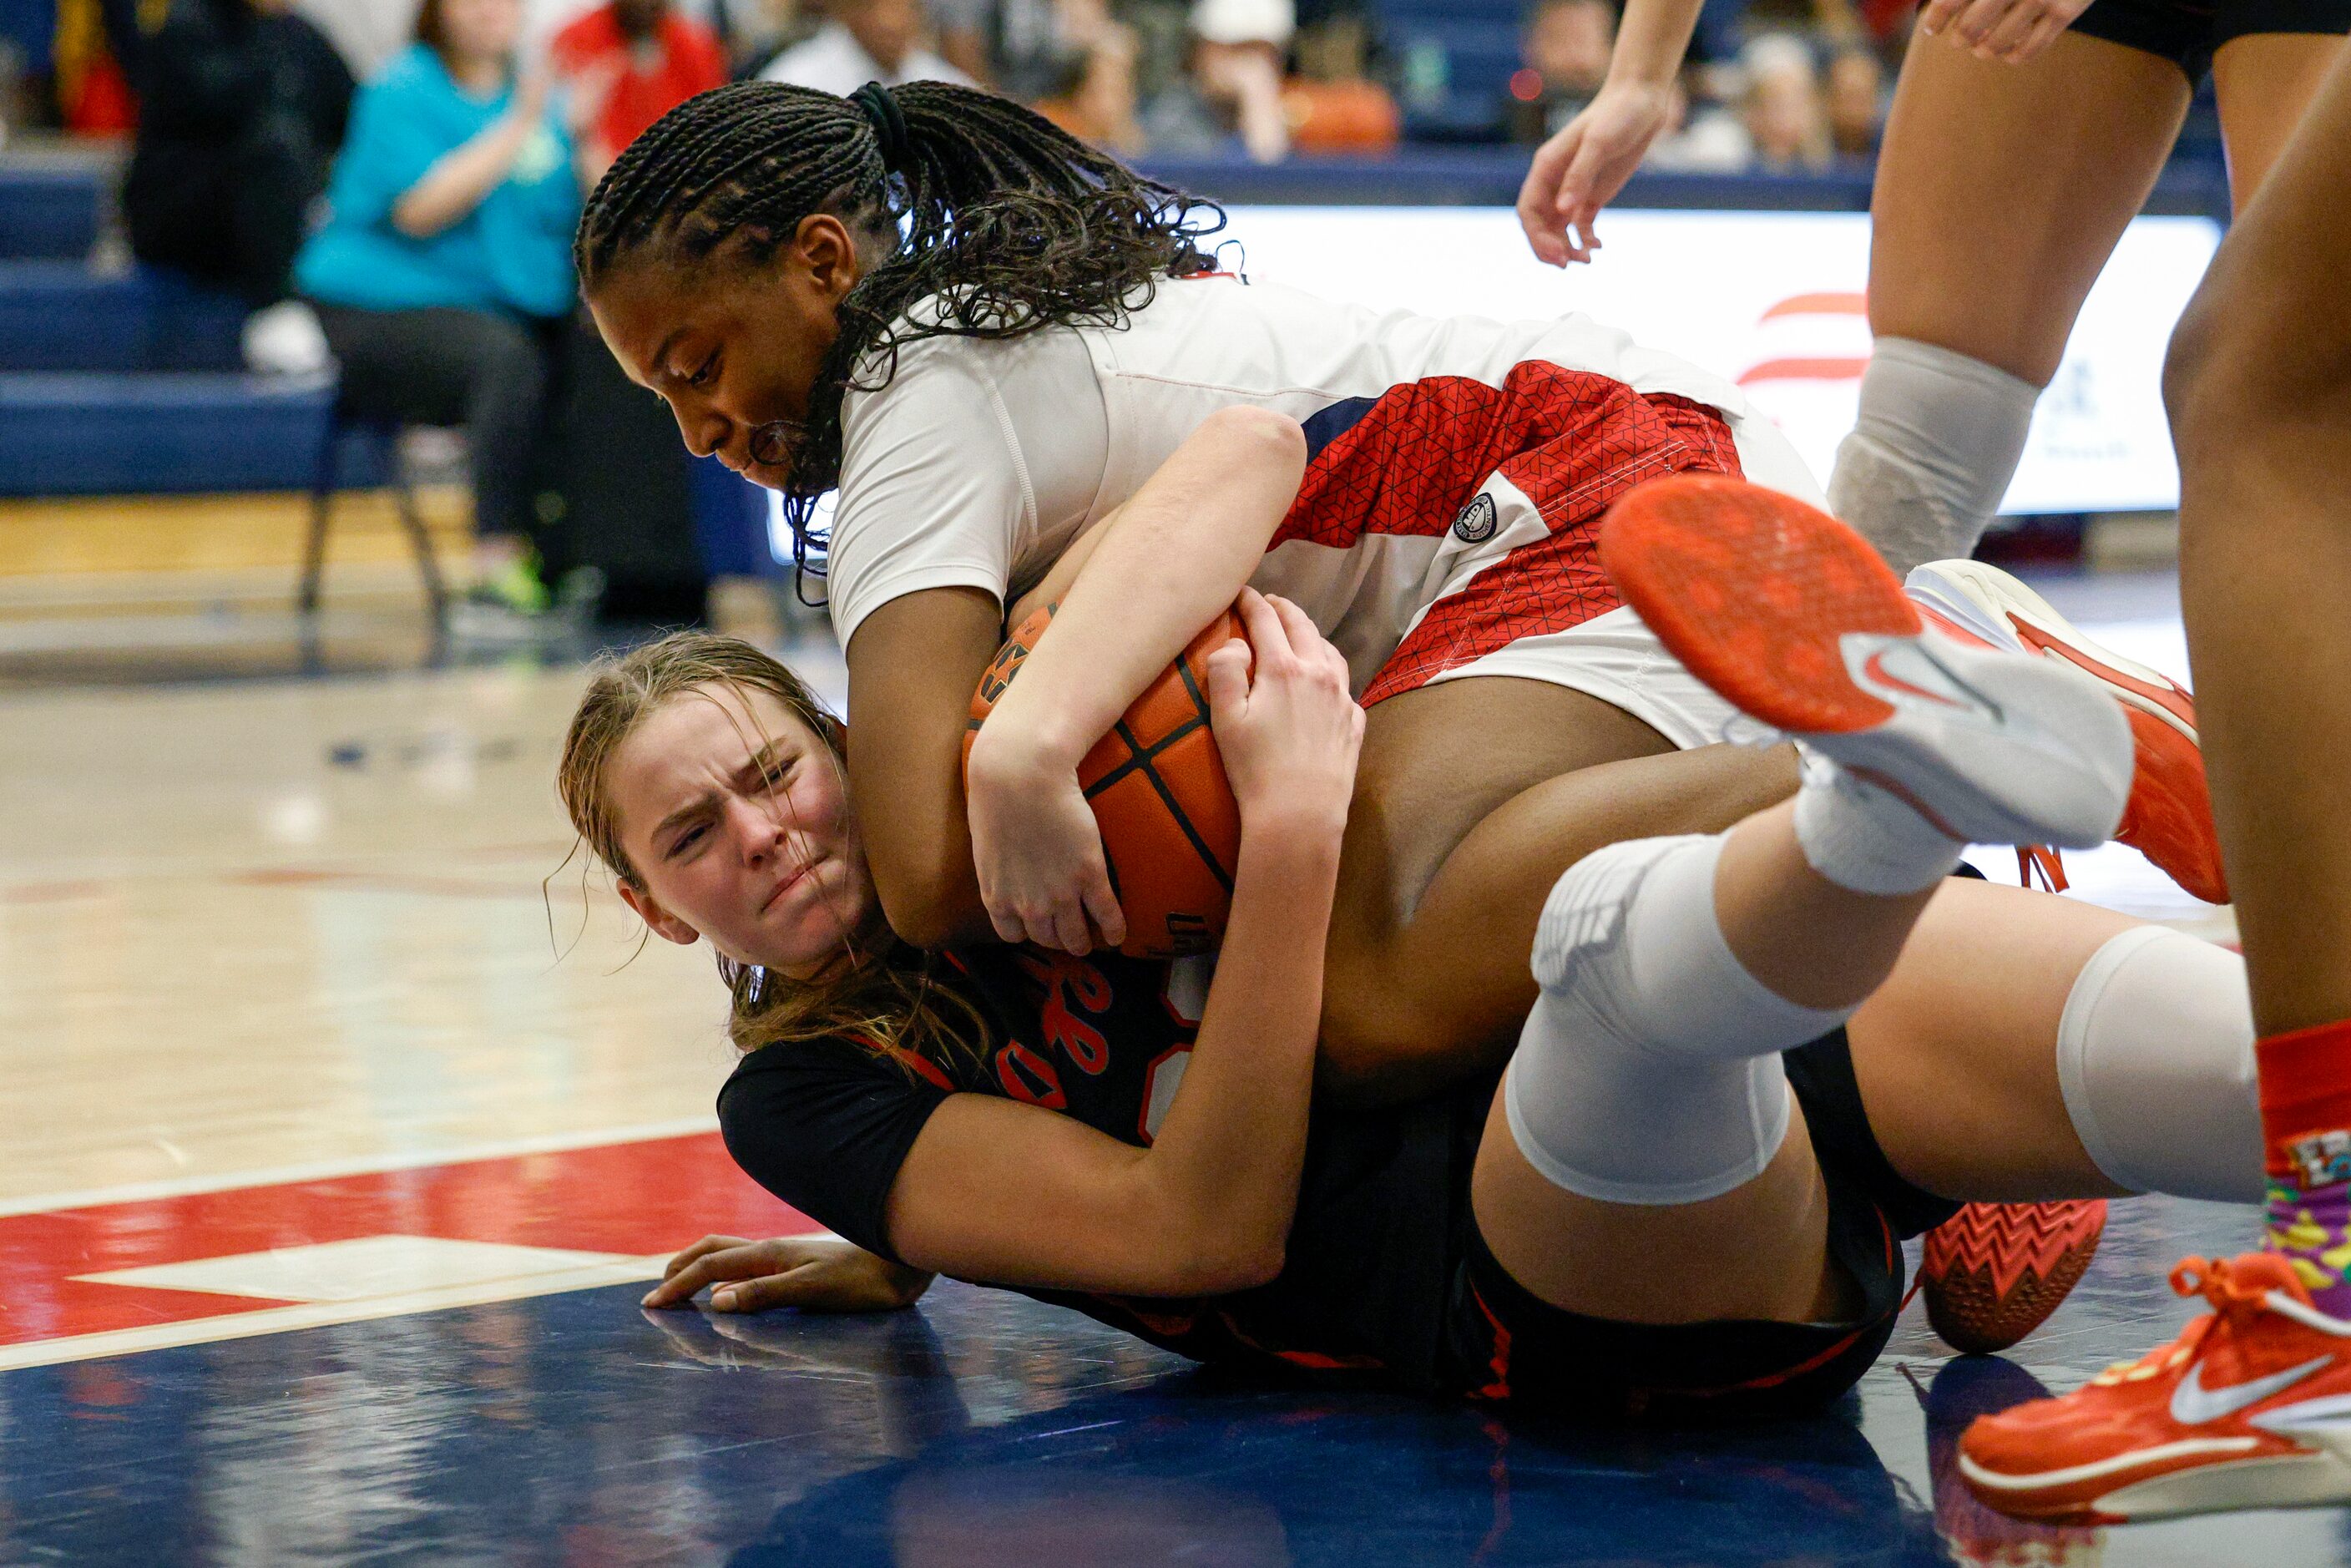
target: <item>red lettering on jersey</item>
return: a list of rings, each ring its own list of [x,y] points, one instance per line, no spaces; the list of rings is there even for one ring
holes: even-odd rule
[[[1047,1041],[1089,1075],[1100,1075],[1109,1064],[1108,1042],[1102,1033],[1071,1011],[1071,1000],[1091,1018],[1102,1018],[1109,1012],[1114,996],[1110,981],[1095,966],[1081,957],[1059,952],[1024,951],[1019,956],[1023,970],[1046,989],[1040,1007],[1042,1027]]]
[[[1051,1062],[1016,1040],[998,1051],[996,1063],[998,1080],[1008,1095],[1015,1099],[1049,1109],[1066,1110],[1068,1099]]]

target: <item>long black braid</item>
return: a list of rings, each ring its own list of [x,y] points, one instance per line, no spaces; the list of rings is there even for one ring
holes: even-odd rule
[[[973,89],[926,81],[888,89],[871,83],[850,99],[780,83],[744,82],[709,91],[670,111],[624,151],[587,203],[574,246],[582,287],[644,257],[691,267],[734,243],[747,262],[765,263],[810,214],[826,213],[896,247],[886,261],[864,274],[838,307],[839,336],[820,369],[803,427],[755,431],[752,455],[789,472],[784,496],[799,574],[820,576],[824,539],[810,533],[814,505],[839,480],[843,394],[885,384],[904,344],[941,335],[1008,339],[1056,325],[1115,325],[1149,300],[1156,278],[1203,270],[1210,264],[1196,242],[1223,226],[1220,210],[1138,175],[1014,102]],[[907,307],[935,297],[938,306],[909,320]]]

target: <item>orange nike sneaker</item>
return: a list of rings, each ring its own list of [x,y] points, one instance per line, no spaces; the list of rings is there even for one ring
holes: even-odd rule
[[[2228,902],[2228,890],[2213,821],[2192,696],[2168,676],[2104,648],[2085,635],[2030,587],[1996,567],[1972,560],[1945,560],[1915,568],[1905,583],[1907,594],[1938,629],[2064,664],[2092,677],[2123,705],[2132,730],[2136,768],[2131,798],[2115,840],[2136,848],[2192,897],[2217,904]]]
[[[1968,1489],[1959,1471],[1959,1444],[1963,1433],[1980,1416],[2048,1396],[2048,1389],[2023,1367],[1997,1357],[1959,1357],[1945,1362],[1928,1385],[1905,1363],[1898,1367],[1920,1402],[1926,1430],[1929,1489],[1937,1536],[1952,1563],[1970,1568],[2097,1568],[2107,1533],[2103,1528],[2019,1520],[1985,1508]]]
[[[2178,1338],[2132,1363],[2114,1365],[2069,1396],[2032,1402],[1975,1421],[1961,1439],[1959,1469],[1970,1490],[1989,1506],[2015,1516],[2075,1523],[2116,1523],[2224,1510],[2351,1502],[2351,1322],[2318,1312],[2284,1257],[2253,1252],[2231,1260],[2184,1260],[2171,1273],[2172,1287],[2183,1296],[2202,1294],[2213,1310],[2191,1321]]]
[[[2088,1199],[2025,1204],[1970,1203],[1925,1236],[1919,1270],[1929,1323],[1946,1343],[1966,1354],[1991,1354],[2014,1345],[2043,1322],[2080,1280],[2096,1252],[2108,1215],[2105,1199]]]

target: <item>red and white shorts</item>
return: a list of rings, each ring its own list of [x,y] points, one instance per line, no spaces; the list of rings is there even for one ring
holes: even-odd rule
[[[1364,706],[1437,682],[1488,675],[1539,680],[1585,692],[1634,715],[1684,749],[1718,741],[1734,711],[1678,664],[1616,594],[1597,562],[1596,528],[1611,504],[1637,485],[1676,471],[1739,475],[1818,505],[1823,497],[1802,459],[1779,431],[1757,414],[1732,415],[1675,394],[1645,394],[1616,380],[1539,361],[1515,365],[1499,386],[1463,378],[1432,378],[1338,405],[1305,421],[1312,456],[1298,496],[1253,583],[1299,601],[1347,656]]]

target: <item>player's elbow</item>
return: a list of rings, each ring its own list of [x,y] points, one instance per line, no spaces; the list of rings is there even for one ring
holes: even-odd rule
[[[1254,1239],[1225,1229],[1201,1234],[1191,1245],[1182,1248],[1171,1262],[1165,1293],[1172,1298],[1190,1298],[1220,1296],[1261,1287],[1279,1276],[1286,1263],[1286,1238]]]
[[[872,867],[876,892],[891,930],[903,941],[920,949],[937,949],[987,937],[986,914],[974,888],[942,868],[895,868],[888,873],[876,862]]]
[[[1203,423],[1202,430],[1213,432],[1218,442],[1241,460],[1272,472],[1289,474],[1293,488],[1297,476],[1302,475],[1307,460],[1307,440],[1301,423],[1275,410],[1256,405],[1236,404],[1217,410]]]
[[[881,895],[883,911],[892,931],[903,941],[914,947],[934,950],[954,946],[966,936],[965,925],[948,901],[902,888],[894,897],[886,892]]]

